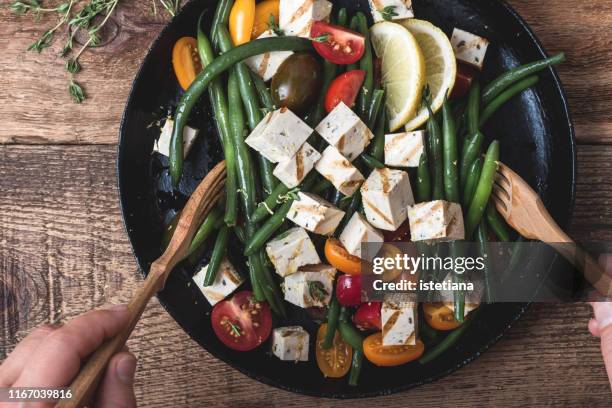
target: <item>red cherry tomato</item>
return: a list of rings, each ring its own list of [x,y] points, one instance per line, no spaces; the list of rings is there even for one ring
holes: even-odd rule
[[[361,275],[343,275],[338,278],[336,288],[336,295],[339,303],[343,306],[358,306],[361,302]]]
[[[474,80],[478,75],[478,73],[475,68],[472,67],[458,61],[457,66],[457,71],[455,83],[453,90],[451,94],[451,99],[456,99],[465,96],[468,92]]]
[[[272,326],[272,319],[269,307],[266,303],[256,302],[251,291],[243,291],[238,293],[228,300],[224,300],[216,304],[213,309],[211,316],[211,321],[214,332],[222,343],[233,350],[242,351],[249,351],[259,346],[269,337]]]
[[[365,37],[359,33],[340,26],[333,25],[320,21],[315,21],[312,26],[310,35],[312,39],[315,50],[324,58],[333,63],[340,65],[346,65],[354,63],[360,60],[364,53],[365,49]]]
[[[333,80],[330,85],[325,98],[325,108],[328,113],[330,112],[341,102],[351,108],[355,105],[355,102],[365,78],[366,72],[363,70],[353,70],[342,74]]]
[[[368,302],[360,305],[353,316],[353,321],[357,328],[364,331],[371,330],[382,330],[381,311],[381,302]]]

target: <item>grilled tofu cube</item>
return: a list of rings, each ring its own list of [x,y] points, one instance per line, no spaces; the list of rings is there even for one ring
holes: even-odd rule
[[[412,0],[369,0],[373,18],[375,22],[413,18],[414,14],[412,8]]]
[[[287,219],[309,231],[314,233],[327,236],[332,235],[344,216],[345,213],[337,208],[327,201],[315,195],[301,192],[298,192],[298,199],[293,202],[287,215]]]
[[[483,291],[483,286],[482,282],[476,282],[472,281],[474,284],[474,291],[466,291],[465,296],[464,317],[479,307],[481,302]],[[443,301],[442,303],[447,307],[454,312],[454,295],[453,291],[440,291],[440,296]],[[452,282],[453,280],[452,272],[445,277],[444,281]]]
[[[341,101],[323,120],[315,129],[328,143],[336,148],[345,157],[351,162],[362,153],[373,137],[372,133],[365,123],[346,105]]]
[[[332,10],[332,3],[324,0],[281,0],[279,6],[279,23],[280,29],[284,32],[286,36],[298,36],[308,38],[310,37],[311,28],[314,21],[328,21]]]
[[[414,199],[411,187],[408,173],[401,170],[394,170],[387,168],[374,170],[370,175],[361,188],[362,199],[366,216],[369,223],[373,226],[380,229],[391,231],[397,230],[407,218],[407,206],[414,204]]]
[[[434,201],[417,204],[408,208],[408,215],[412,241],[441,241],[464,240],[464,224],[462,210],[459,204],[441,200]]]
[[[272,112],[268,113],[265,117],[251,133],[245,141],[249,146],[260,153],[268,160],[274,163],[288,161],[293,157],[308,138],[313,130],[296,115],[287,108],[282,108]]]
[[[302,308],[317,307],[323,307],[328,305],[331,299],[333,288],[334,278],[336,274],[336,269],[328,265],[313,265],[300,268],[300,271],[285,277],[283,287],[286,301]]]
[[[303,361],[308,361],[309,347],[309,333],[299,326],[289,326],[285,327],[279,327],[274,329],[272,335],[272,351],[275,356],[284,361],[292,361],[296,362]]]
[[[311,170],[321,157],[321,154],[317,151],[308,143],[304,143],[298,151],[290,160],[281,162],[277,165],[272,174],[279,179],[284,185],[290,188],[297,187]]]
[[[224,258],[221,263],[215,279],[211,286],[204,286],[204,281],[209,265],[205,266],[197,273],[193,276],[193,281],[200,290],[211,305],[212,306],[224,299],[236,290],[244,281],[244,280],[229,261]]]
[[[451,38],[451,42],[457,60],[462,61],[477,68],[478,70],[482,70],[489,42],[487,39],[481,37],[463,30],[455,28]]]
[[[323,152],[320,160],[316,163],[315,168],[319,173],[333,184],[336,189],[346,196],[350,196],[354,194],[365,179],[358,169],[354,166],[333,146],[328,146]]]
[[[383,346],[406,345],[416,345],[418,322],[417,302],[413,300],[409,300],[407,296],[389,296],[383,303],[381,309],[382,334],[383,340]]]
[[[159,138],[154,145],[154,151],[155,151],[169,158],[170,150],[170,145],[174,123],[172,119],[167,118],[163,127]],[[183,130],[183,157],[186,158],[195,142],[200,130],[185,126]]]
[[[384,236],[367,222],[358,212],[355,212],[340,235],[339,239],[347,251],[351,254],[360,258],[362,257],[362,243],[368,243],[371,245],[376,245],[376,249],[372,249],[369,253],[377,253],[384,242]]]
[[[316,250],[307,232],[303,228],[295,227],[283,233],[267,243],[266,248],[267,255],[274,266],[277,274],[284,277],[297,272],[298,268],[305,265],[320,264],[320,259]]]
[[[400,167],[418,167],[421,156],[424,150],[425,136],[425,131],[419,131],[407,132],[385,135],[385,143],[384,147],[385,159],[385,164],[389,166]]]
[[[269,52],[251,57],[245,60],[246,65],[254,72],[260,76],[265,82],[270,81],[276,73],[283,62],[294,53],[291,51],[275,51],[273,52]],[[272,30],[268,30],[259,36],[258,39],[273,37],[278,37]]]

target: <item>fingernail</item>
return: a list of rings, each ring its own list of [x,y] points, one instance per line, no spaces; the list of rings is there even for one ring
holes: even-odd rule
[[[121,358],[117,364],[116,369],[117,376],[124,384],[130,385],[133,383],[136,367],[137,362],[135,357],[127,353],[125,357]]]
[[[103,311],[104,310],[116,312],[122,312],[127,311],[127,305],[123,304],[119,304],[115,305],[111,304],[107,304],[107,305],[102,306]]]

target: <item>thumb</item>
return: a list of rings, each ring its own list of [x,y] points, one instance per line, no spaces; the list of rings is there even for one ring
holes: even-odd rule
[[[612,387],[612,325],[607,325],[601,332],[601,349],[603,357],[611,387]]]
[[[137,360],[134,355],[128,352],[120,352],[111,358],[97,392],[95,404],[96,408],[136,408],[136,401],[133,386]]]

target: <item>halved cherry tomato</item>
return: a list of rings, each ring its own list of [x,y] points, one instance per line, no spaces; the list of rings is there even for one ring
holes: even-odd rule
[[[336,331],[331,348],[325,350],[322,346],[327,330],[327,324],[325,323],[320,326],[317,334],[316,347],[316,359],[319,367],[325,377],[338,378],[345,376],[348,372],[351,366],[351,362],[353,350],[342,338],[339,332]]]
[[[256,39],[262,34],[270,28],[270,20],[273,19],[275,24],[279,24],[279,6],[280,0],[264,0],[256,5],[255,12],[253,29],[251,35],[251,39]]]
[[[455,83],[453,90],[451,94],[451,99],[456,99],[465,96],[468,92],[474,80],[478,75],[478,71],[474,68],[464,63],[458,61],[457,66],[457,71]]]
[[[312,26],[310,35],[315,49],[322,57],[333,63],[340,65],[347,65],[359,61],[363,55],[365,50],[365,37],[359,33],[345,28],[341,26],[334,25],[321,21],[315,21]]]
[[[367,337],[363,342],[364,354],[369,361],[378,366],[383,366],[388,367],[401,365],[417,359],[423,354],[425,348],[423,342],[418,338],[415,346],[408,345],[396,346],[382,346],[382,333],[378,332]]]
[[[249,351],[261,345],[270,335],[272,324],[272,319],[269,307],[266,303],[258,302],[255,300],[251,291],[241,291],[228,300],[224,300],[216,304],[211,315],[211,321],[214,332],[222,343],[233,350],[242,351]]]
[[[332,81],[328,89],[325,99],[325,108],[328,113],[330,112],[341,102],[351,108],[355,105],[355,102],[365,78],[366,72],[363,70],[353,70],[342,74]]]
[[[336,296],[341,306],[358,306],[361,302],[361,275],[345,275],[340,276],[337,281],[336,288]]]
[[[326,241],[325,248],[325,255],[328,262],[338,270],[344,273],[352,275],[357,275],[361,274],[361,259],[350,254],[342,245],[338,239],[330,238]]]
[[[447,331],[455,329],[461,325],[454,317],[454,312],[450,309],[440,302],[435,303],[423,303],[423,307],[424,317],[428,325],[437,330]]]
[[[353,322],[357,328],[364,331],[377,329],[382,331],[381,310],[381,302],[368,302],[360,305],[356,311],[353,316]]]
[[[192,37],[182,37],[174,45],[172,53],[172,61],[174,72],[181,87],[185,90],[187,90],[200,71],[202,70],[202,66],[197,49],[197,40]]]
[[[229,18],[229,29],[234,45],[237,46],[246,43],[250,41],[255,19],[255,11],[256,7],[255,0],[236,0],[231,10]]]

